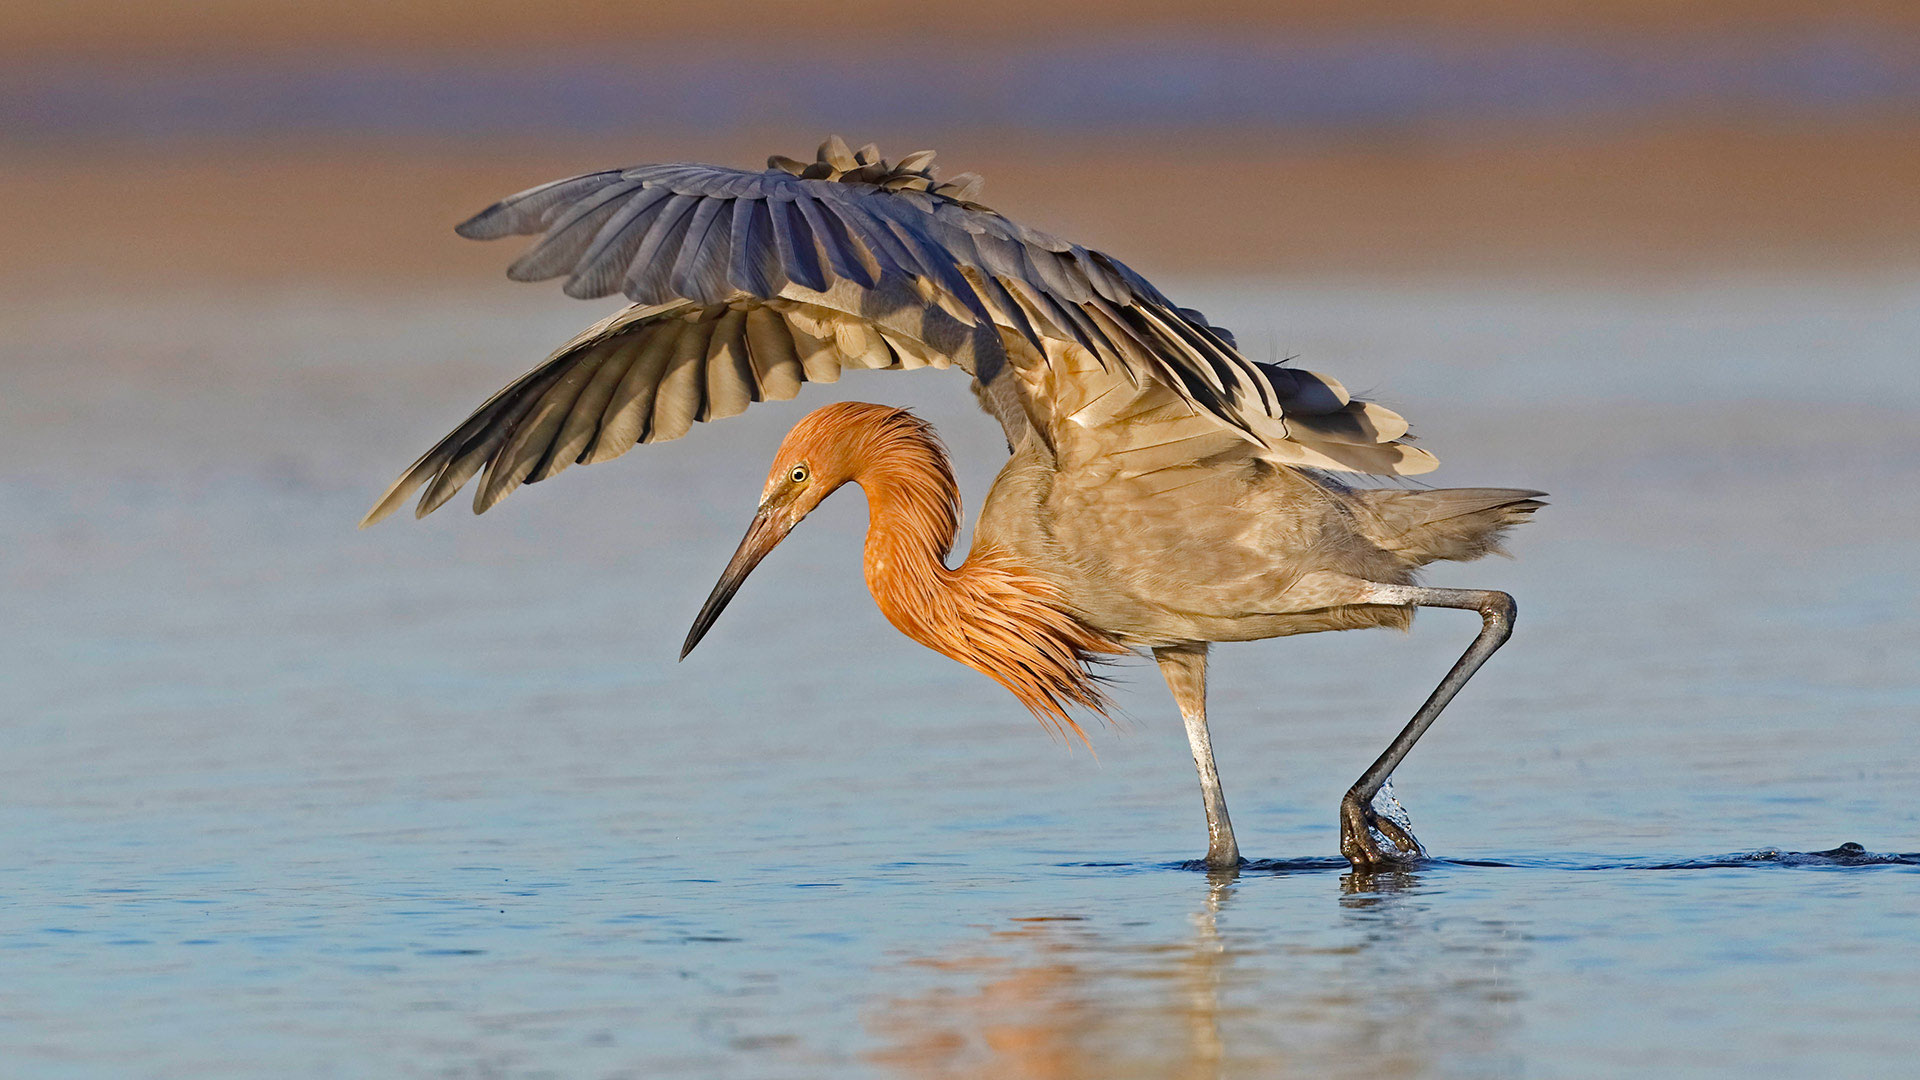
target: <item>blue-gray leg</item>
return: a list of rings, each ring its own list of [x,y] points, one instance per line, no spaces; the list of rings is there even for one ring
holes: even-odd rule
[[[1356,872],[1369,872],[1416,863],[1424,854],[1414,836],[1374,810],[1373,800],[1409,751],[1482,664],[1510,637],[1517,609],[1512,597],[1504,592],[1377,584],[1372,587],[1368,603],[1454,608],[1479,611],[1483,621],[1481,632],[1406,726],[1344,796],[1341,806],[1341,848]]]

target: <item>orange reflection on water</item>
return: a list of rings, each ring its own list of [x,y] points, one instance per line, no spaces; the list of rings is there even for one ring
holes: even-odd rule
[[[1341,938],[1290,939],[1283,925],[1256,928],[1222,916],[1243,884],[1232,874],[1209,879],[1187,934],[1157,943],[1137,932],[1110,933],[1079,915],[1022,918],[942,954],[908,959],[885,980],[923,988],[878,1002],[866,1011],[867,1032],[883,1045],[868,1060],[898,1075],[931,1080],[990,1077],[1006,1080],[1124,1080],[1131,1077],[1336,1076],[1401,1077],[1467,1069],[1475,1076],[1498,1076],[1517,1071],[1517,1058],[1503,1049],[1517,995],[1507,974],[1515,952],[1508,928],[1487,924],[1474,929],[1429,924],[1416,878],[1347,879],[1340,900]]]

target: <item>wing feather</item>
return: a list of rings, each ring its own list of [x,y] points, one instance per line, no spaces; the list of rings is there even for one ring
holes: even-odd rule
[[[886,225],[930,283],[959,302],[965,310],[984,320],[991,317],[954,261],[951,253],[907,224],[889,218]]]
[[[645,437],[659,383],[679,336],[681,324],[676,320],[649,327],[644,344],[635,355],[628,370],[609,399],[594,443],[587,453],[586,464],[610,460],[628,451]]]
[[[865,294],[917,294],[964,325],[1010,325],[1036,344],[1049,335],[1084,345],[1104,362],[1118,363],[1135,379],[1159,376],[1180,390],[1205,383],[1215,391],[1194,401],[1250,434],[1261,427],[1234,412],[1276,407],[1259,383],[1219,377],[1221,341],[1196,314],[1173,310],[1150,284],[1119,261],[1020,225],[973,201],[979,193],[970,179],[934,185],[929,154],[913,154],[896,166],[839,154],[831,141],[812,165],[780,159],[765,173],[680,163],[596,173],[534,189],[493,206],[461,228],[474,237],[549,231],[520,270],[524,274],[574,269],[571,291],[586,296],[609,288],[617,276],[630,296],[645,303],[716,302],[738,294],[767,301],[793,287],[826,295],[851,282],[854,295],[838,309],[872,319],[881,314]],[[1122,313],[1139,304],[1156,305],[1172,322],[1155,332],[1127,334],[1137,321],[1099,310],[1101,304]],[[575,234],[596,225],[597,237],[582,247]],[[690,221],[684,199],[701,204]],[[645,199],[646,209],[619,208]],[[982,339],[998,352],[996,335]]]
[[[467,239],[487,240],[538,233],[549,227],[558,213],[601,188],[622,181],[623,171],[615,168],[545,183],[500,200],[456,227],[457,234]]]
[[[648,339],[648,334],[638,333],[626,338],[613,339],[606,344],[611,351],[581,393],[556,437],[553,451],[535,479],[546,479],[575,463],[582,461],[599,432],[606,407]]]
[[[765,200],[754,199],[737,204],[731,224],[728,280],[731,285],[755,297],[776,296],[784,280],[773,239],[769,207]]]
[[[1030,261],[1042,282],[1048,290],[1065,302],[1077,306],[1085,303],[1095,294],[1091,284],[1070,257],[1050,252],[1037,252],[1032,254]]]
[[[654,398],[651,422],[644,442],[666,441],[682,437],[701,414],[705,405],[707,348],[716,322],[708,312],[686,323],[681,330]]]
[[[541,242],[510,264],[507,272],[509,279],[525,282],[543,281],[569,271],[593,242],[601,225],[619,209],[621,198],[641,190],[638,182],[621,182],[601,188],[567,209],[549,229]]]
[[[811,382],[830,383],[838,381],[842,369],[831,331],[823,336],[811,332],[796,319],[790,317],[788,321],[790,331],[807,380]]]
[[[878,329],[879,335],[896,357],[896,363],[902,370],[913,370],[926,367],[944,369],[951,366],[951,361],[941,353],[931,350],[923,343],[915,339],[901,335],[886,329]]]
[[[415,512],[417,518],[425,516],[445,503],[491,459],[497,449],[511,435],[513,428],[509,423],[487,431],[485,436],[467,447],[438,474],[423,494]]]
[[[817,199],[799,199],[788,205],[799,212],[820,249],[826,254],[829,266],[838,277],[851,281],[864,288],[871,288],[879,283],[877,262],[863,249],[857,254],[853,242],[839,216],[823,209]]]
[[[895,361],[883,338],[874,328],[861,321],[850,319],[834,319],[831,323],[832,334],[840,355],[842,367],[853,367],[881,370],[892,366]]]
[[[1292,416],[1288,421],[1291,439],[1318,444],[1330,442],[1365,447],[1393,442],[1407,435],[1408,424],[1400,415],[1375,403],[1356,401],[1337,411],[1323,414]]]
[[[1022,304],[1012,295],[1004,284],[996,277],[980,275],[977,279],[977,290],[991,311],[995,324],[1008,327],[1028,341],[1037,340],[1039,335]]]
[[[746,317],[746,330],[750,356],[762,400],[789,400],[798,395],[804,376],[799,355],[784,321],[768,309],[756,307],[748,311]]]
[[[703,304],[723,303],[731,291],[727,282],[728,247],[734,203],[716,199],[705,199],[700,201],[691,218],[675,260],[671,281],[676,294]]]
[[[1042,339],[1050,338],[1090,347],[1092,343],[1081,339],[1075,319],[1066,312],[1065,307],[1048,294],[1021,277],[1016,276],[1000,279],[1008,291],[1026,306],[1028,318]]]
[[[627,271],[624,281],[625,292],[643,303],[664,303],[683,298],[674,295],[669,284],[676,262],[675,255],[696,210],[703,201],[696,196],[676,194],[670,198],[654,220]]]
[[[1351,396],[1345,387],[1333,377],[1314,372],[1272,364],[1259,364],[1259,369],[1273,388],[1287,414],[1325,414],[1339,411],[1349,404]]]
[[[743,413],[758,396],[745,333],[747,314],[744,309],[732,309],[721,317],[715,325],[708,348],[706,406],[698,418],[704,422]]]
[[[678,438],[696,422],[735,415],[754,401],[791,399],[805,382],[835,381],[845,367],[903,369],[956,364],[994,387],[1011,369],[1013,396],[981,392],[1014,439],[1032,421],[1052,443],[1060,425],[1141,427],[1131,453],[1157,476],[1182,472],[1180,460],[1234,445],[1273,462],[1354,471],[1414,473],[1433,467],[1432,456],[1405,444],[1406,420],[1379,405],[1356,400],[1332,377],[1246,360],[1228,332],[1172,302],[1122,260],[1031,230],[980,204],[977,178],[935,183],[929,151],[888,165],[870,145],[854,151],[831,139],[811,164],[775,157],[765,173],[693,164],[639,166],[566,178],[505,198],[457,227],[471,239],[533,234],[540,238],[509,270],[516,280],[567,277],[568,294],[595,298],[619,289],[640,304],[590,329],[489,400],[406,470],[368,516],[371,524],[423,486],[418,513],[431,512],[478,473],[475,508],[482,511],[519,485],[619,455],[639,442]]]
[[[789,280],[814,290],[825,291],[827,283],[818,262],[818,255],[810,229],[791,200],[780,200],[767,203],[783,273]]]
[[[867,257],[866,264],[872,275],[871,285],[912,276],[906,268],[912,258],[889,231],[876,225],[868,214],[849,208],[823,203],[823,207],[861,246]]]
[[[627,268],[632,262],[653,223],[672,197],[672,191],[663,187],[655,187],[630,200],[606,220],[591,244],[581,256],[563,290],[567,295],[579,299],[593,299],[609,295],[620,288]]]
[[[592,349],[585,352],[578,362],[561,370],[550,386],[534,400],[531,407],[516,423],[512,434],[488,462],[475,496],[475,513],[482,513],[523,483],[534,471],[551,448],[553,438],[593,373],[606,357],[606,350]]]

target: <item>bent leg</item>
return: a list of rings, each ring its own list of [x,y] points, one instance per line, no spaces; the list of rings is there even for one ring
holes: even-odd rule
[[[1415,861],[1423,855],[1415,839],[1373,811],[1373,799],[1411,749],[1475,672],[1511,636],[1516,610],[1513,598],[1504,592],[1432,588],[1402,585],[1372,584],[1363,603],[1452,608],[1479,611],[1483,621],[1480,633],[1410,721],[1344,796],[1341,806],[1341,849],[1356,871],[1378,870]],[[1374,835],[1376,830],[1387,837],[1394,850],[1384,850]]]
[[[1211,747],[1205,709],[1207,645],[1154,648],[1154,655],[1182,714],[1199,778],[1208,822],[1209,842],[1205,863],[1212,868],[1238,867],[1240,859]]]

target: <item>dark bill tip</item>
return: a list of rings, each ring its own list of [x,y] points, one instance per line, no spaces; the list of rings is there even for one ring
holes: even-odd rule
[[[754,568],[786,535],[787,529],[770,514],[763,512],[756,515],[741,543],[696,617],[678,657],[683,661],[708,632]]]

